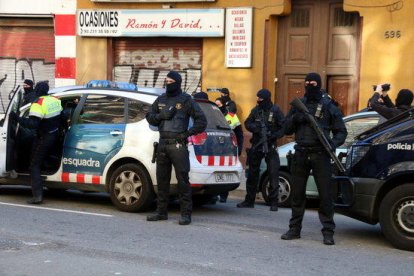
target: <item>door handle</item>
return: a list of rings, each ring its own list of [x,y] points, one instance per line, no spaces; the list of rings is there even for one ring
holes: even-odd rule
[[[123,134],[123,132],[118,130],[112,130],[114,131],[110,131],[110,134],[114,136],[121,135]]]

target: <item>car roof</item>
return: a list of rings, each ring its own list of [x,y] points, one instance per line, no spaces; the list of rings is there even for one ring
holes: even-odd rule
[[[131,91],[115,89],[103,88],[88,88],[82,87],[54,93],[50,93],[57,97],[61,97],[90,94],[99,95],[118,96],[127,98],[134,99],[152,104],[155,100],[158,94],[151,93],[139,91]]]

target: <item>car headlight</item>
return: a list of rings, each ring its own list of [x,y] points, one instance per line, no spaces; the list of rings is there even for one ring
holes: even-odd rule
[[[370,144],[356,144],[358,145],[354,145],[349,149],[346,161],[346,170],[348,170],[353,166],[356,164],[363,158],[370,148]]]

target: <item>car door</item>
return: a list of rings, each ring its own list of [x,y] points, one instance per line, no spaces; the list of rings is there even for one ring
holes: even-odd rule
[[[17,125],[18,125],[16,121],[10,120],[10,112],[15,112],[19,115],[19,110],[23,102],[23,90],[17,89],[11,98],[4,117],[0,121],[0,134],[1,138],[0,143],[0,177],[6,177],[10,175],[9,172],[15,169],[15,165],[16,159],[14,155],[15,151],[16,141]]]
[[[126,122],[125,98],[109,95],[96,95],[90,94],[83,96],[75,110],[71,121],[71,125],[66,134],[63,148],[62,169],[63,173],[72,173],[80,175],[84,175],[101,176],[106,165],[111,158],[118,153],[124,142]]]

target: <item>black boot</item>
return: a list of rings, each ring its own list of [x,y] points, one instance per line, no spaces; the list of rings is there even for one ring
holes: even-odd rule
[[[245,200],[245,201],[238,203],[237,206],[239,208],[254,208],[254,203],[249,202]]]
[[[179,220],[179,225],[189,225],[191,222],[191,215],[182,215],[180,219]]]
[[[333,236],[333,233],[323,233],[323,243],[326,245],[333,245],[335,244]]]
[[[300,233],[300,231],[290,228],[288,231],[281,236],[281,239],[286,240],[300,239],[301,238]]]
[[[147,221],[153,221],[168,220],[168,214],[166,213],[154,213],[156,214],[148,215],[147,217]]]
[[[275,204],[272,203],[270,207],[270,211],[278,211],[278,204],[277,203]]]
[[[42,196],[36,196],[28,200],[27,201],[28,204],[41,204],[43,203],[43,199]]]

